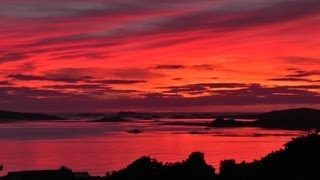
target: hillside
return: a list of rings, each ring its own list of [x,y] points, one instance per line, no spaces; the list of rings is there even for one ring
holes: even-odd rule
[[[267,113],[261,114],[258,121],[256,122],[258,126],[263,127],[278,128],[299,129],[306,129],[319,128],[320,126],[320,110],[307,108],[301,108],[297,109],[293,109],[274,111]]]
[[[245,122],[237,121],[233,119],[225,120],[222,118],[218,118],[210,124],[210,126],[219,127],[256,127],[271,128],[292,129],[296,129],[305,130],[309,129],[320,128],[320,110],[307,108],[299,108],[297,109],[292,109],[273,111],[265,113],[254,115],[256,121],[250,122]]]
[[[146,179],[162,180],[166,179],[173,180],[183,179],[188,180],[217,180],[253,180],[288,179],[292,180],[305,179],[319,179],[320,177],[319,173],[320,149],[320,137],[316,132],[306,136],[302,136],[294,139],[284,145],[284,148],[269,154],[259,160],[252,162],[244,162],[238,163],[234,160],[223,160],[220,164],[220,174],[216,173],[214,168],[205,162],[203,154],[198,152],[192,153],[187,160],[175,163],[163,163],[149,157],[143,157],[135,161],[122,170],[107,174],[106,180],[118,180],[127,179],[148,180]]]
[[[4,111],[0,111],[0,121],[12,121],[29,120],[33,120],[31,121],[40,120],[65,120],[65,118],[60,117],[52,115],[50,115],[39,113],[24,113],[20,112]]]

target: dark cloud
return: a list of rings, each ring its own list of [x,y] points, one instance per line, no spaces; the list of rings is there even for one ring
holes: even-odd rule
[[[293,86],[279,86],[281,87],[291,89],[306,89],[304,90],[313,89],[320,89],[320,85],[295,85]]]
[[[60,82],[73,83],[82,81],[88,79],[93,78],[89,76],[85,76],[80,78],[72,78],[58,77],[40,76],[33,75],[15,74],[11,74],[13,75],[8,75],[7,78],[10,78],[15,80],[28,81],[35,81],[33,80],[42,81],[53,81]]]
[[[167,92],[150,93],[144,92],[139,92],[132,90],[119,90],[106,88],[105,93],[101,91],[94,91],[90,94],[79,94],[71,92],[62,92],[55,90],[48,90],[20,87],[0,87],[0,97],[3,103],[0,103],[0,108],[22,110],[33,110],[37,111],[41,110],[50,111],[70,111],[68,112],[82,111],[116,109],[133,109],[140,108],[144,109],[161,107],[164,109],[169,109],[173,107],[179,107],[182,109],[186,107],[216,106],[221,105],[235,106],[238,105],[270,105],[293,104],[298,105],[311,104],[315,105],[320,103],[320,94],[308,89],[316,88],[320,89],[320,86],[264,86],[257,84],[247,84],[241,88],[217,89],[201,88],[201,86],[190,87],[189,90],[198,91],[208,91],[210,94],[194,97],[185,97],[180,94],[176,94]],[[124,94],[117,97],[119,98],[100,99],[90,95],[95,94],[101,95],[108,93],[117,93]],[[134,97],[125,95],[135,92],[141,95]],[[222,85],[210,85],[214,87],[222,87]],[[230,87],[230,85],[225,86]]]
[[[118,69],[98,68],[61,68],[59,69],[54,69],[44,72],[46,76],[55,77],[70,77],[74,78],[87,76],[102,77],[109,77],[116,80],[120,79],[121,80],[142,80],[152,78],[156,78],[163,77],[164,75],[160,73],[150,71],[149,69],[135,68],[122,68]],[[92,80],[100,80],[98,79],[89,79]]]
[[[179,81],[183,79],[184,78],[174,78],[171,80],[178,81]]]
[[[193,84],[199,86],[203,86],[211,88],[236,88],[247,87],[248,85],[249,84],[241,83],[200,83],[196,84]]]
[[[9,78],[17,80],[29,81],[32,80],[48,80],[48,78],[47,77],[39,76],[30,75],[16,74],[11,74],[13,75],[8,75],[7,78]]]
[[[43,88],[47,88],[60,90],[71,89],[88,89],[101,90],[101,89],[108,90],[112,88],[108,87],[105,87],[100,85],[92,84],[67,84],[63,85],[57,85],[43,86]]]
[[[126,68],[124,69],[113,69],[107,70],[109,74],[120,78],[123,79],[129,78],[130,79],[134,78],[141,79],[157,78],[165,76],[163,74],[155,72],[153,72],[147,69],[133,68]]]
[[[296,82],[318,82],[310,79],[305,78],[301,78],[287,77],[283,78],[277,78],[267,79],[270,81],[286,81],[291,82],[289,81]]]
[[[194,35],[194,37],[181,38],[177,37],[171,37],[171,39],[159,39],[159,41],[158,42],[146,43],[146,44],[141,47],[143,48],[151,49],[155,48],[159,48],[171,46],[180,44],[189,43],[193,41],[199,40],[203,39],[209,35],[198,34],[200,35]]]
[[[86,2],[69,1],[65,3],[48,1],[38,2],[1,2],[0,11],[0,15],[5,18],[42,19],[47,23],[47,26],[42,27],[41,31],[50,31],[62,22],[73,22],[64,24],[72,29],[74,25],[80,26],[76,22],[81,22],[90,27],[92,20],[101,19],[113,20],[114,26],[104,29],[98,29],[92,32],[77,32],[65,34],[61,34],[53,37],[45,37],[27,43],[23,43],[10,47],[15,51],[20,49],[20,52],[12,52],[5,54],[0,58],[0,62],[6,62],[26,59],[30,55],[53,52],[78,49],[77,54],[71,54],[62,56],[53,57],[53,59],[66,59],[84,57],[99,59],[108,57],[109,52],[93,53],[88,52],[83,52],[83,48],[108,47],[112,47],[128,43],[133,39],[149,37],[155,35],[158,37],[163,37],[170,36],[171,38],[164,38],[143,46],[156,47],[154,48],[178,44],[186,43],[190,41],[215,37],[221,34],[260,26],[283,23],[308,17],[320,13],[319,7],[320,3],[318,0],[264,1],[259,1],[255,2],[251,1],[218,1],[220,2],[203,0],[201,1],[190,0],[181,2],[153,1],[143,1],[135,0],[133,1],[121,1],[121,3],[112,1]],[[202,35],[197,34],[189,37],[182,37],[175,34],[201,32]],[[285,59],[298,60],[301,62],[307,58],[285,57]],[[123,18],[132,20],[117,24]],[[308,58],[312,60],[319,62],[319,58]],[[169,12],[173,15],[163,15]],[[24,49],[29,48],[28,52]]]
[[[110,93],[122,94],[126,94],[130,95],[131,93],[135,93],[140,92],[135,90],[121,89],[115,89],[111,87],[106,86],[99,84],[67,84],[65,85],[57,85],[43,86],[42,88],[53,90],[62,91],[66,91],[73,94],[78,94],[97,95],[102,95]]]
[[[187,68],[183,65],[178,65],[172,64],[170,65],[157,65],[153,67],[150,67],[150,69],[160,69],[171,70],[182,69]]]
[[[308,71],[295,68],[289,68],[288,70],[287,68],[288,74],[283,77],[279,77],[268,79],[270,81],[279,81],[296,82],[304,82],[315,83],[320,82],[320,80],[315,80],[307,77],[314,76],[320,76],[320,70],[314,70]]]
[[[54,90],[46,90],[33,88],[23,87],[0,87],[0,99],[4,102],[0,104],[0,109],[9,109],[21,111],[33,111],[37,112],[42,111],[51,111],[49,110],[58,111],[63,111],[66,109],[72,110],[70,109],[76,110],[77,108],[76,103],[66,103],[69,101],[79,99],[77,100],[82,100],[86,99],[89,100],[88,96],[79,94],[75,94],[62,92]],[[72,108],[65,104],[72,104]]]
[[[136,25],[144,24],[146,28],[142,29],[132,29],[124,30],[125,34],[131,36],[139,36],[159,34],[163,34],[178,33],[202,30],[203,31],[207,31],[213,33],[228,32],[264,25],[286,22],[310,16],[314,14],[319,14],[320,12],[319,8],[320,4],[319,0],[309,0],[301,1],[295,0],[293,1],[281,1],[266,3],[261,6],[257,5],[256,8],[247,8],[254,2],[250,2],[250,5],[243,2],[242,3],[227,3],[219,7],[206,8],[181,15],[157,18],[150,22],[142,22]],[[269,13],[272,12],[272,15]]]
[[[144,93],[146,94],[142,94],[140,95],[144,97],[141,99],[148,99],[159,98],[163,99],[161,98],[183,98],[183,96],[181,95],[176,94],[172,94],[156,93]]]
[[[2,63],[14,61],[24,60],[28,58],[29,58],[26,54],[22,53],[7,53],[9,54],[0,55],[0,63]]]
[[[95,37],[89,36],[85,34],[76,34],[72,35],[66,35],[55,37],[54,38],[50,37],[45,38],[29,43],[25,43],[14,47],[18,49],[23,49],[27,48],[30,50],[21,51],[21,53],[30,54],[41,54],[50,53],[53,57],[49,60],[65,59],[69,59],[83,57],[91,57],[100,59],[108,57],[108,53],[113,52],[105,50],[103,52],[95,53],[91,52],[90,50],[94,49],[110,47],[115,46],[120,44],[119,42],[115,42],[110,40],[109,42],[105,42],[101,37]],[[58,44],[64,45],[62,46],[53,46]]]
[[[248,85],[248,87],[243,88],[239,89],[223,90],[214,90],[214,93],[218,93],[217,94],[226,96],[227,95],[242,96],[246,96],[263,97],[263,98],[267,97],[280,96],[298,96],[310,95],[314,95],[318,94],[307,90],[317,88],[319,88],[320,86],[316,86],[310,85],[311,86],[306,85],[296,86],[274,86],[268,87],[270,86],[264,86],[257,84],[253,85]]]
[[[311,16],[320,13],[319,7],[320,3],[318,0],[308,0],[302,1],[295,0],[291,1],[281,1],[265,2],[263,3],[259,1],[255,3],[250,1],[246,3],[244,2],[223,3],[219,6],[212,4],[212,8],[211,6],[187,13],[183,13],[175,16],[160,17],[156,17],[151,21],[139,21],[135,23],[113,31],[111,32],[120,32],[118,33],[112,33],[113,38],[117,38],[140,37],[152,35],[162,35],[187,32],[204,31],[212,34],[217,33],[217,34],[222,33],[235,31],[260,26],[283,23]],[[175,40],[179,42],[179,37]],[[204,36],[203,38],[208,38],[208,36]],[[145,28],[138,28],[142,26]]]
[[[288,71],[291,71],[292,73],[287,75],[287,77],[299,78],[302,77],[314,76],[315,75],[320,76],[320,70],[307,71],[303,70],[295,69],[292,69]]]
[[[203,94],[222,95],[227,97],[231,95],[236,96],[251,96],[264,97],[278,95],[296,95],[307,94],[314,95],[315,93],[308,90],[315,90],[320,89],[320,85],[306,85],[284,86],[263,86],[259,84],[252,84],[230,83],[201,83],[199,84],[193,84],[178,86],[163,87],[160,89],[167,89],[161,92],[167,94],[180,94],[199,95]]]
[[[170,94],[176,94],[181,93],[185,94],[196,95],[203,94],[203,93],[208,91],[208,88],[204,86],[193,85],[190,85],[186,86],[180,86],[167,88],[169,89],[161,92],[167,94],[169,93]]]
[[[214,68],[214,66],[210,64],[201,64],[199,65],[195,65],[191,66],[192,69],[201,70],[213,70]]]
[[[11,82],[7,81],[0,81],[0,86],[4,86],[2,85],[6,86],[9,85],[13,85]]]
[[[309,57],[293,56],[283,56],[285,57],[280,57],[280,59],[284,60],[291,63],[307,64],[312,63],[312,64],[315,63],[320,63],[320,58],[316,57]]]
[[[249,86],[250,85],[239,83],[200,83],[196,84],[190,84],[178,86],[160,87],[160,89],[167,89],[162,92],[165,93],[171,93],[176,94],[183,93],[181,94],[199,95],[205,93],[212,93],[212,89],[218,89],[225,88],[229,89],[236,88],[241,88]]]
[[[34,71],[37,67],[33,64],[31,63],[24,63],[22,64],[17,66],[18,71],[17,69],[17,71],[26,72]]]
[[[195,70],[213,70],[214,68],[214,66],[210,64],[203,64],[188,66],[175,64],[169,65],[170,64],[166,65],[158,65],[151,67],[148,68],[151,69],[158,69],[163,70],[161,69],[168,70],[185,69],[187,68]]]
[[[50,60],[58,60],[73,59],[86,58],[92,60],[106,59],[108,57],[103,53],[92,53],[88,52],[90,53],[77,53],[66,55],[57,56],[53,58],[50,58]]]
[[[95,74],[104,75],[106,74],[102,74],[108,71],[107,69],[99,68],[57,68],[59,69],[54,69],[48,70],[44,72],[43,72],[46,76],[51,77],[72,77],[72,78],[88,76],[92,76]]]
[[[21,102],[19,100],[19,98],[25,99],[23,98],[48,98],[57,97],[55,98],[61,97],[61,98],[65,97],[69,95],[59,91],[47,90],[34,88],[24,87],[14,87],[10,86],[12,87],[0,87],[0,97],[4,99],[8,99],[12,98],[12,102],[11,100],[10,102],[19,104],[17,103]]]
[[[111,79],[107,80],[90,80],[85,82],[92,83],[107,84],[132,84],[145,83],[148,81],[142,80],[126,80],[114,79]]]
[[[51,81],[55,82],[74,83],[81,82],[99,84],[99,85],[88,84],[82,85],[56,85],[55,88],[61,87],[62,88],[83,87],[90,88],[98,88],[102,85],[123,84],[132,84],[145,83],[148,81],[142,80],[136,80],[116,79],[106,79],[108,80],[102,79],[96,79],[91,76],[84,76],[76,78],[63,77],[45,76],[28,75],[20,74],[11,74],[13,75],[9,75],[6,77],[14,80],[27,81]]]
[[[228,7],[217,9],[213,8],[206,11],[200,11],[181,16],[175,17],[170,17],[166,22],[162,23],[160,27],[162,27],[168,31],[185,31],[193,29],[193,30],[198,29],[205,29],[213,31],[232,31],[244,28],[248,28],[257,26],[262,25],[278,23],[285,22],[306,17],[315,14],[319,14],[320,12],[319,8],[320,4],[319,0],[311,0],[299,1],[296,0],[292,1],[280,1],[279,3],[271,4],[261,8],[254,9],[247,11],[239,11],[235,17],[236,8],[228,10]]]
[[[52,18],[50,19],[59,18],[60,20],[63,18],[70,18],[74,19],[76,17],[80,18],[100,16],[106,17],[110,17],[110,19],[115,16],[133,16],[142,15],[146,13],[150,13],[161,12],[170,9],[172,10],[181,8],[185,8],[191,5],[196,5],[200,3],[207,2],[207,0],[198,0],[196,4],[193,0],[185,0],[183,3],[179,2],[173,2],[154,0],[147,1],[141,0],[127,0],[115,1],[111,0],[103,1],[52,1],[46,0],[48,1],[34,1],[26,2],[24,1],[2,2],[2,6],[0,6],[1,11],[0,15],[11,18],[32,19],[38,19],[36,20]]]

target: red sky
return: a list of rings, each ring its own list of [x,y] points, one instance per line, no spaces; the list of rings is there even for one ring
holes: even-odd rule
[[[134,110],[147,111],[261,111],[302,106],[320,108],[320,0],[188,0],[180,1],[158,0],[93,0],[89,1],[79,0],[0,0],[0,109],[23,111],[61,112]]]

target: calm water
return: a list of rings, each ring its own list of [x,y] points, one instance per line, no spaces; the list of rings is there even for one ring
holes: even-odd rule
[[[144,121],[120,123],[92,123],[81,121],[75,121],[73,122],[40,122],[32,123],[28,122],[14,123],[6,123],[0,124],[0,164],[4,164],[4,170],[0,175],[4,175],[9,171],[25,170],[32,169],[56,169],[63,165],[71,168],[76,171],[88,171],[94,175],[103,175],[108,171],[117,170],[124,167],[129,163],[138,158],[144,155],[149,155],[159,160],[166,162],[179,161],[183,160],[193,151],[204,151],[207,162],[217,168],[219,164],[220,160],[233,158],[239,161],[250,161],[258,159],[272,151],[280,148],[293,137],[303,133],[298,131],[268,130],[253,128],[211,129],[207,131],[204,127],[166,126],[158,126],[162,122],[150,121]],[[130,134],[125,131],[135,128],[141,129],[145,133],[137,134]],[[190,131],[194,131],[203,132],[203,134],[189,134]]]

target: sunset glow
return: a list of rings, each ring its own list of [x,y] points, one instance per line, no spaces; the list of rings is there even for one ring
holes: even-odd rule
[[[127,110],[150,111],[262,111],[293,107],[320,107],[320,0],[193,0],[177,1],[155,0],[93,0],[89,1],[79,0],[56,1],[44,0],[0,0],[0,109],[24,111],[63,112],[95,111],[100,112]]]

